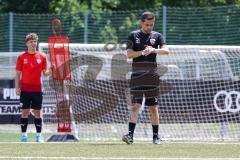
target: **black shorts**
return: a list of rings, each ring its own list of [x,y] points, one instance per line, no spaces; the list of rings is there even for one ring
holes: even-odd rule
[[[20,104],[22,109],[28,109],[32,108],[33,109],[40,110],[42,108],[42,104],[43,96],[42,92],[26,92],[22,91],[20,97]]]
[[[142,104],[143,96],[145,97],[145,105],[150,106],[157,105],[158,103],[159,88],[157,87],[139,87],[137,88],[132,89],[131,87],[131,99],[132,103],[135,103]]]
[[[131,97],[132,103],[136,103],[141,104],[143,99],[143,96],[145,96],[145,105],[149,106],[156,105],[158,104],[159,90],[159,76],[156,74],[147,74],[149,75],[139,76],[131,76],[130,85],[131,91]]]

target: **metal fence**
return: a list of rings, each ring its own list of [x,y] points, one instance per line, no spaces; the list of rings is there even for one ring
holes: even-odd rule
[[[29,32],[37,32],[40,37],[40,42],[47,42],[47,38],[52,35],[51,24],[51,20],[57,16],[62,22],[64,35],[69,36],[71,43],[103,43],[111,41],[119,43],[127,39],[128,33],[131,31],[139,28],[139,22],[140,16],[145,10],[135,10],[133,11],[116,11],[97,13],[93,11],[73,13],[51,14],[22,14],[12,13],[0,14],[0,52],[4,52],[21,51],[25,49],[24,39],[26,34]],[[193,8],[176,8],[163,6],[162,8],[148,9],[156,14],[156,21],[154,30],[162,33],[166,38],[167,43],[173,45],[177,44],[204,45],[239,45],[240,29],[240,18],[239,20],[240,11],[239,6],[232,5],[230,6],[213,7]]]

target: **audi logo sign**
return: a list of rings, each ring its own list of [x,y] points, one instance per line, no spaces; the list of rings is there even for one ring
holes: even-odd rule
[[[224,112],[228,112],[226,111],[233,113],[239,112],[240,110],[240,103],[239,105],[240,97],[240,92],[234,91],[232,91],[228,92],[223,90],[223,91],[216,92],[218,93],[214,95],[214,106],[217,111],[222,113]],[[225,96],[223,105],[220,106],[217,102],[218,98],[222,96]],[[236,97],[234,102],[234,100],[233,97],[235,96]],[[234,108],[233,105],[235,103],[236,106]]]

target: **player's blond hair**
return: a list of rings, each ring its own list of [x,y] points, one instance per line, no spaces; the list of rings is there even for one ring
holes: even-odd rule
[[[34,40],[38,41],[38,35],[35,33],[29,33],[26,35],[25,42],[28,42],[30,40]]]

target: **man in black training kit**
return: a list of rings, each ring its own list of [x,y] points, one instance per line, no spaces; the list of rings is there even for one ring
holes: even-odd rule
[[[133,58],[131,81],[130,80],[131,96],[132,104],[130,108],[130,114],[128,128],[128,134],[123,136],[122,140],[128,144],[132,144],[134,132],[138,117],[138,113],[141,107],[142,101],[145,96],[145,104],[148,108],[152,125],[153,133],[153,144],[160,144],[160,139],[158,135],[159,123],[159,117],[157,105],[157,98],[159,95],[159,75],[157,74],[157,70],[156,55],[165,55],[169,53],[168,47],[166,45],[163,37],[160,33],[153,31],[154,24],[155,20],[155,15],[150,12],[144,12],[141,17],[140,23],[141,25],[141,29],[130,32],[128,37],[127,54],[128,58]]]

